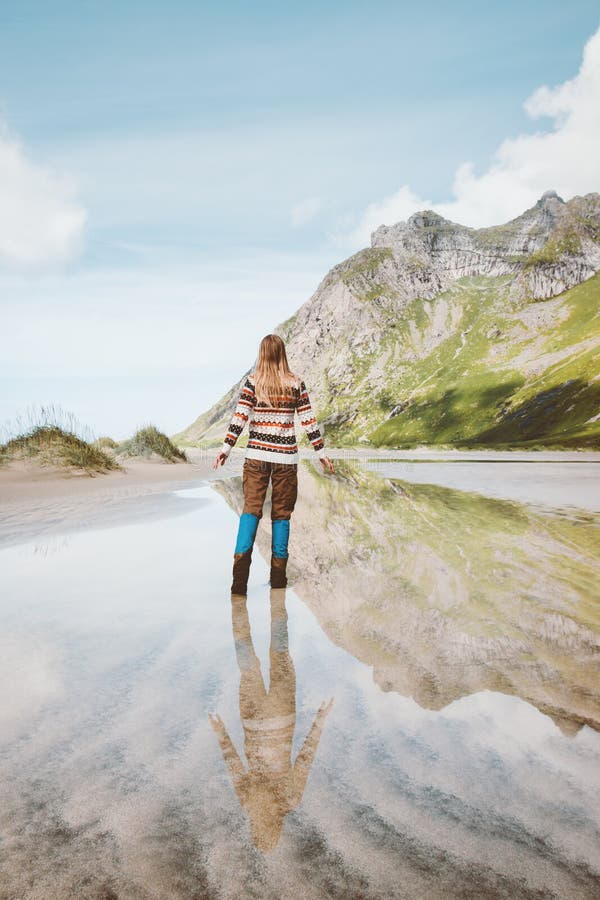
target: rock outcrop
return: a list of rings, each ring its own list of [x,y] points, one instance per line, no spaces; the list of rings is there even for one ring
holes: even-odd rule
[[[544,299],[557,295],[592,276],[600,267],[600,195],[594,194],[574,198],[566,204],[554,191],[547,191],[533,207],[515,219],[501,226],[477,229],[467,228],[449,221],[430,211],[416,213],[406,221],[390,227],[382,226],[372,234],[372,248],[391,249],[399,289],[408,295],[432,298],[461,277],[477,275],[499,276],[508,275],[515,276],[513,292],[535,299]]]

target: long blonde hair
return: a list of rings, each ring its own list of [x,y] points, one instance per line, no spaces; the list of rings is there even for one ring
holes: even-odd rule
[[[256,365],[254,369],[254,380],[257,402],[276,407],[278,399],[294,395],[294,387],[299,387],[299,379],[289,368],[284,341],[277,334],[268,334],[261,341]]]

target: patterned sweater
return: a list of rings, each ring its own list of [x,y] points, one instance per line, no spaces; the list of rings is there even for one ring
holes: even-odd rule
[[[240,436],[246,423],[249,422],[249,438],[245,458],[258,459],[274,462],[293,464],[298,462],[299,456],[294,425],[294,413],[298,413],[299,420],[314,449],[321,458],[325,456],[324,442],[311,406],[305,383],[301,381],[294,389],[293,395],[281,395],[276,399],[276,407],[257,402],[253,377],[249,374],[243,386],[221,451],[228,455]]]

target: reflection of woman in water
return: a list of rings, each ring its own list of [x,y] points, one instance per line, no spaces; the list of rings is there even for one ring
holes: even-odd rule
[[[270,581],[272,587],[285,587],[287,583],[286,571],[290,520],[297,496],[298,449],[294,427],[294,413],[298,413],[300,422],[326,470],[333,471],[333,464],[325,454],[323,439],[312,409],[305,383],[290,370],[283,341],[278,335],[268,334],[261,342],[254,372],[245,379],[223,446],[214,463],[214,468],[224,464],[248,421],[249,437],[243,468],[244,507],[240,519],[234,555],[232,593],[246,594],[252,551],[269,481],[272,485],[271,513],[272,525],[272,547]]]
[[[270,682],[268,693],[265,688],[258,658],[254,650],[245,598],[232,597],[233,634],[240,673],[239,707],[244,733],[244,746],[248,769],[244,767],[219,715],[210,716],[211,723],[216,733],[239,800],[249,817],[254,845],[263,852],[273,849],[278,843],[285,815],[300,803],[325,720],[333,701],[320,706],[314,722],[294,764],[291,759],[296,717],[295,691],[296,687],[295,671],[288,647],[287,615],[284,590],[271,590]]]

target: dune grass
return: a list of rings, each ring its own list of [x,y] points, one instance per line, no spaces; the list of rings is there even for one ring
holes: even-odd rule
[[[91,434],[88,429],[81,425],[73,415],[56,406],[42,407],[38,409],[30,408],[24,417],[19,417],[14,424],[5,427],[8,437],[0,446],[0,465],[16,460],[24,460],[33,461],[43,466],[54,466],[65,469],[78,469],[92,475],[121,468],[117,461],[101,447],[95,445]]]
[[[184,451],[180,450],[166,435],[151,424],[147,424],[136,431],[133,437],[121,443],[117,452],[119,456],[128,457],[140,456],[148,458],[155,454],[169,462],[188,462],[187,457]]]

